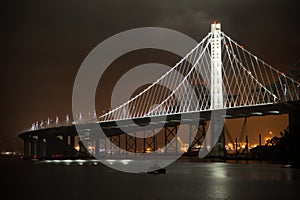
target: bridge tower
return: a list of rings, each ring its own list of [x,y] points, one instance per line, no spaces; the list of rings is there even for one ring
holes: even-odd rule
[[[222,64],[221,39],[222,41],[221,34],[221,24],[215,21],[211,25],[211,33],[212,35],[210,43],[211,49],[211,67],[210,71],[211,75],[211,82],[210,93],[211,109],[213,110],[224,109],[223,92],[223,85],[222,68]],[[220,136],[216,144],[208,156],[209,157],[225,158],[225,138],[223,126],[224,124],[218,119],[214,119],[212,118],[210,124],[211,140],[212,141],[214,140],[214,136],[217,132],[222,131]]]
[[[211,31],[212,35],[211,42],[211,109],[222,109],[223,107],[223,86],[222,69],[222,65],[221,44],[221,24],[219,23],[214,22],[211,26]]]

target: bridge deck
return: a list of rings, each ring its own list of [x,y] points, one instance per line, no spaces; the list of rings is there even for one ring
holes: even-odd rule
[[[176,114],[160,116],[137,118],[135,119],[128,119],[116,121],[102,122],[98,123],[108,137],[120,134],[121,131],[120,128],[130,129],[132,131],[139,131],[147,129],[153,129],[157,127],[161,127],[163,123],[167,126],[172,126],[182,124],[188,124],[193,123],[197,120],[204,121],[209,121],[211,117],[212,111],[207,111],[205,112]],[[232,108],[226,109],[226,115],[221,117],[228,119],[249,117],[256,116],[278,115],[287,114],[300,107],[300,101],[293,101],[295,102],[290,102],[257,106],[246,107]],[[19,137],[24,138],[28,137],[30,135],[37,135],[37,136],[45,134],[46,135],[58,135],[63,133],[69,135],[77,135],[77,133],[75,125],[70,125],[68,126],[63,126],[47,128],[25,132],[20,134]],[[89,129],[91,124],[76,125],[80,130]],[[221,113],[225,113],[224,111]]]

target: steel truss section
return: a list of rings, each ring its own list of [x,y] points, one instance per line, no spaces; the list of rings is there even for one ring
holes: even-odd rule
[[[115,154],[115,153],[119,155],[121,152],[120,153],[121,147],[120,149],[121,145],[121,134],[119,134],[115,136],[112,136],[109,138],[111,142],[110,145],[110,149],[109,154],[111,155]]]
[[[173,125],[175,126],[166,126],[164,127],[165,139],[165,150],[166,154],[168,152],[178,153],[178,146],[177,129],[177,125]]]
[[[126,143],[125,147],[127,152],[132,152],[136,153],[137,151],[137,142],[136,133],[134,133],[134,136],[126,134],[125,135]]]
[[[155,129],[150,129],[152,130],[145,130],[143,131],[144,135],[144,153],[152,151],[155,151],[156,149],[156,140]]]
[[[95,147],[98,153],[98,154],[96,152],[96,155],[99,155],[106,154],[107,153],[106,142],[106,138],[98,138],[100,139],[96,140],[96,147]],[[98,145],[98,149],[97,147]]]
[[[206,135],[206,130],[205,125],[206,127],[206,122],[204,121],[200,121],[198,126],[189,125],[190,131],[189,143],[190,145],[188,151],[188,152],[195,151],[195,150],[198,151],[200,150],[203,144],[204,139]]]

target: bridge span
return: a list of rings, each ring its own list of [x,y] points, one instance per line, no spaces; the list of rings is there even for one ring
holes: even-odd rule
[[[214,22],[211,26],[211,31],[189,52],[168,71],[137,95],[121,105],[100,116],[95,116],[88,120],[81,121],[82,114],[91,113],[96,113],[94,106],[87,109],[73,108],[74,124],[69,126],[39,127],[19,135],[24,141],[24,158],[48,158],[98,155],[111,156],[126,156],[126,152],[144,153],[157,152],[170,155],[182,152],[198,152],[217,144],[208,156],[216,156],[221,157],[225,156],[224,145],[224,134],[223,127],[215,122],[212,116],[215,112],[220,119],[241,118],[259,116],[289,114],[290,131],[296,133],[300,128],[300,114],[299,110],[300,92],[300,84],[253,54],[221,31],[221,24]],[[75,88],[79,85],[85,85],[85,82],[75,81],[73,93],[73,105],[78,105],[82,93]],[[205,144],[207,133],[219,139],[209,146]],[[99,135],[91,127],[101,127],[105,135]],[[185,126],[184,133],[180,139],[178,136],[178,131],[180,126]],[[213,124],[208,130],[206,124]],[[185,145],[184,139],[190,145]]]
[[[97,122],[105,134],[113,143],[126,151],[147,153],[158,149],[173,141],[173,147],[162,153],[171,155],[180,151],[186,151],[186,154],[196,155],[200,149],[207,131],[207,124],[211,119],[211,111],[206,111],[196,114],[201,118],[194,119],[195,113],[175,114],[168,115],[162,118],[162,116],[137,118],[133,120],[122,120],[121,124],[114,121],[104,122]],[[92,154],[101,154],[109,158],[117,155],[122,152],[114,152],[113,146],[106,145],[107,138],[100,137],[94,131],[89,131],[89,126],[83,123],[79,128],[87,134],[83,137],[79,137],[75,125],[53,127],[25,132],[18,136],[24,140],[24,158],[50,159],[61,158],[92,157]],[[298,133],[300,129],[300,101],[295,102],[290,102],[252,107],[235,108],[227,109],[225,119],[229,119],[251,117],[261,117],[271,115],[278,115],[289,114],[289,126],[291,130]],[[176,133],[179,125],[186,126],[186,133],[192,141],[190,146],[182,146],[179,139],[172,140],[177,137]],[[225,146],[225,136],[223,132],[220,137],[219,141],[221,141],[213,152],[208,156],[220,157],[224,157],[226,153]],[[133,133],[141,132],[151,137],[139,138],[135,138],[131,135],[126,134],[129,132]],[[93,146],[92,150],[84,146],[81,140],[87,140]],[[200,120],[198,127],[194,127],[193,120]],[[163,126],[163,130],[157,134],[155,130]],[[192,135],[195,129],[198,129],[196,135]],[[157,138],[159,138],[161,144],[158,144]],[[185,118],[181,121],[182,114]],[[123,153],[122,157],[127,157]]]

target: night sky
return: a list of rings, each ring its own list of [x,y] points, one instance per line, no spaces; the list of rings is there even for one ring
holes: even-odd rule
[[[199,41],[210,31],[210,25],[214,19],[222,22],[222,30],[233,39],[265,61],[281,71],[286,72],[300,59],[300,44],[299,9],[294,0],[242,0],[211,0],[207,1],[199,0],[181,1],[171,0],[155,0],[143,1],[139,0],[79,1],[75,0],[65,1],[29,1],[7,1],[1,3],[0,59],[1,65],[0,83],[1,98],[0,102],[1,112],[0,149],[15,148],[21,149],[21,140],[15,137],[21,132],[29,128],[34,121],[50,118],[57,116],[64,117],[67,113],[71,114],[72,94],[72,89],[76,74],[83,60],[94,47],[107,38],[122,31],[134,28],[152,26],[170,28],[181,32]],[[279,132],[287,123],[287,117],[276,117],[258,120],[249,120],[248,127],[260,133],[266,133],[270,130]],[[241,128],[242,124],[235,122],[230,126],[233,132]],[[121,71],[116,64],[112,71],[116,74]],[[260,126],[259,122],[266,125]]]

